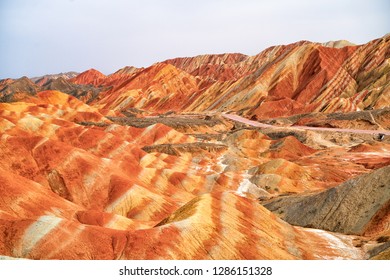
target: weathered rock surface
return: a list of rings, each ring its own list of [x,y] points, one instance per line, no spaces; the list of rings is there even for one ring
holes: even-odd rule
[[[263,203],[266,208],[274,212],[290,224],[297,225],[305,227],[318,228],[334,232],[339,232],[347,234],[366,235],[390,234],[390,166],[386,166],[368,174],[362,175],[356,178],[349,180],[338,186],[319,193],[304,195],[299,195],[280,197],[274,199]]]

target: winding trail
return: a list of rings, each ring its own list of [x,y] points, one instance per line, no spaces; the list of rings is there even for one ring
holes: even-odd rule
[[[353,129],[331,128],[320,127],[298,126],[278,126],[260,123],[260,122],[250,120],[237,115],[231,114],[222,113],[221,115],[226,118],[232,120],[236,121],[256,127],[265,128],[275,128],[275,129],[279,128],[300,129],[318,131],[344,132],[345,133],[367,134],[376,135],[381,134],[386,135],[390,135],[390,131],[388,130],[365,130]]]

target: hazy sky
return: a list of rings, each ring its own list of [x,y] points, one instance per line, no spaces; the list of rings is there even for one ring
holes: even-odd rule
[[[268,0],[239,0],[235,1],[209,0],[145,0],[141,1],[111,0],[0,0],[0,79],[8,77],[15,78],[25,75],[30,77],[69,71],[83,71],[93,67],[107,75],[127,65],[142,67],[170,58],[211,53],[239,52],[253,55],[272,45],[292,43],[301,40],[324,42],[332,40],[344,39],[360,44],[382,36],[390,31],[390,1],[386,0]]]

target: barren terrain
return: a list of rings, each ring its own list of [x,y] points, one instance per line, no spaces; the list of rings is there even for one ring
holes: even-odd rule
[[[389,79],[390,39],[388,35],[363,45],[327,45],[303,41],[288,45],[271,47],[254,56],[240,54],[202,55],[196,57],[171,59],[145,68],[126,67],[106,76],[93,68],[80,74],[69,73],[33,78],[5,79],[0,82],[0,258],[55,259],[388,259],[390,255],[390,100]]]

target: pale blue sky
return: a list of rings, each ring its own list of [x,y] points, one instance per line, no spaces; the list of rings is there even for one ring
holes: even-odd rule
[[[253,56],[271,45],[286,44],[302,40],[321,42],[342,39],[361,44],[382,36],[390,31],[390,1],[386,0],[289,0],[240,0],[236,1],[208,0],[187,1],[183,0],[145,0],[141,1],[109,0],[0,0],[0,79],[8,77],[17,78],[25,75],[30,77],[69,71],[83,71],[93,67],[104,73],[109,74],[127,65],[142,67],[170,58],[211,53],[239,52]]]

